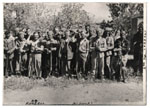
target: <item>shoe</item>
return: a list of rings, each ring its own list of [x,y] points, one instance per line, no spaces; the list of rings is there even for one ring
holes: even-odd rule
[[[5,78],[8,78],[8,76],[5,76]]]
[[[127,83],[127,81],[125,80],[121,81],[124,83]]]

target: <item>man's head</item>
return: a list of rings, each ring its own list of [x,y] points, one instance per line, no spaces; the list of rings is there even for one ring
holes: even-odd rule
[[[30,28],[27,28],[26,32],[28,33],[26,34],[30,34],[31,32]]]
[[[39,33],[38,32],[34,32],[33,37],[34,35],[34,40],[37,40],[39,37]]]
[[[15,30],[16,33],[19,33],[20,29],[20,28],[17,27]]]
[[[85,26],[85,30],[88,31],[90,30],[90,25],[88,24],[86,25]]]
[[[70,35],[70,31],[68,30],[66,31],[65,32],[65,38],[67,39]]]
[[[83,39],[87,37],[86,31],[84,29],[81,33],[81,38],[83,38]]]
[[[76,29],[71,29],[70,32],[71,36],[72,36],[76,33]]]
[[[121,38],[125,39],[127,35],[126,31],[122,30],[121,33],[120,37],[121,35]]]
[[[95,29],[91,29],[91,33],[92,37],[95,37],[96,35],[96,30]]]
[[[24,37],[25,33],[24,32],[20,32],[19,34],[19,38],[20,40],[24,40]]]
[[[98,29],[97,29],[96,33],[97,31],[97,36],[100,37],[102,37],[104,32],[104,30],[100,28]]]
[[[59,28],[57,26],[55,29],[55,33],[58,34],[59,32]]]
[[[5,37],[8,38],[10,37],[10,31],[5,31]]]
[[[105,29],[107,32],[107,37],[111,35],[112,30],[113,29],[108,27]]]
[[[141,33],[143,33],[143,22],[141,22],[138,26],[138,31]]]
[[[52,39],[53,37],[53,31],[48,31],[47,34],[49,39]]]

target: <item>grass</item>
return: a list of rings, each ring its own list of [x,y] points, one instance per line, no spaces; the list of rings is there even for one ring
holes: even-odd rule
[[[14,90],[19,89],[27,91],[32,89],[32,88],[41,86],[42,87],[46,86],[47,87],[54,87],[52,88],[59,87],[67,87],[71,85],[83,84],[87,85],[85,84],[100,83],[116,83],[116,81],[108,80],[106,79],[105,81],[101,82],[101,80],[95,80],[91,79],[83,80],[84,79],[77,80],[73,78],[72,79],[68,79],[65,77],[48,77],[45,81],[45,79],[36,80],[38,79],[33,79],[26,77],[22,77],[10,76],[12,77],[4,78],[4,90],[10,90],[8,89]],[[142,81],[142,77],[137,77],[129,76],[127,80],[129,81],[126,83],[132,82],[141,83]]]

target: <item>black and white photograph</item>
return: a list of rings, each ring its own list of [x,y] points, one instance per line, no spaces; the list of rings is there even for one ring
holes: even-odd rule
[[[34,105],[110,105],[135,105],[137,106],[146,105],[146,93],[147,95],[146,86],[146,19],[146,3],[108,2],[45,2],[23,3],[8,3],[4,2],[3,7],[3,68],[3,94],[3,105],[27,105],[25,106]]]

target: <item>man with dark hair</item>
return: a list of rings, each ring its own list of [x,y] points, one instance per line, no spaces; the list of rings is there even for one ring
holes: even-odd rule
[[[42,60],[41,55],[44,49],[44,46],[42,44],[40,38],[39,40],[39,36],[38,32],[34,32],[33,37],[34,35],[34,40],[30,41],[29,45],[30,43],[31,47],[31,51],[30,60],[29,64],[30,62],[29,67],[29,77],[32,77],[34,75],[34,71],[37,79],[41,79],[42,75],[41,64],[41,58]]]
[[[4,35],[4,61],[5,65],[4,66],[5,76],[8,77],[8,76],[13,74],[14,73],[13,68],[12,62],[14,55],[15,45],[15,41],[13,37],[12,36],[12,32],[5,32]]]
[[[21,75],[21,74],[26,75],[27,75],[28,64],[27,60],[28,58],[27,57],[27,53],[29,50],[29,49],[26,39],[24,37],[25,33],[24,32],[20,32],[19,35],[18,39],[16,41],[16,49],[17,53],[16,62],[16,74]]]
[[[58,53],[59,54],[60,43],[61,37],[60,31],[58,27],[56,27],[54,31],[55,33],[54,32],[54,37],[53,37],[55,41],[56,39],[57,43],[56,45],[55,43],[56,50],[53,52],[52,57],[53,55],[53,60],[52,60],[54,65],[53,68],[53,69],[55,72],[55,74],[59,74],[60,70],[60,61]]]
[[[140,74],[142,75],[143,69],[142,71],[143,61],[142,63],[143,55],[143,23],[140,23],[139,25],[138,32],[134,35],[133,40],[134,54],[134,64],[135,62],[134,71],[135,75]]]
[[[113,75],[115,75],[115,79],[116,77],[117,81],[120,81],[121,80],[121,76],[123,80],[121,81],[125,82],[125,74],[127,70],[126,69],[127,58],[127,54],[129,50],[129,43],[127,39],[126,38],[127,35],[126,35],[125,31],[120,31],[119,34],[120,32],[120,37],[117,39],[116,40],[114,44],[114,55],[112,61],[112,65]]]
[[[45,69],[43,69],[44,73],[43,71],[43,77],[46,78],[51,75],[52,75],[52,57],[53,59],[52,54],[56,49],[56,47],[54,47],[54,44],[58,43],[57,42],[57,41],[53,39],[53,34],[54,36],[53,31],[47,31],[46,37],[44,41],[43,39],[44,43],[44,51],[42,56],[43,60],[42,58],[43,62],[42,60],[43,65],[42,66],[44,67],[41,67]]]
[[[70,63],[69,65],[70,62],[67,62],[67,57],[68,59],[67,54],[67,48],[69,40],[68,39],[70,35],[70,32],[69,31],[65,31],[65,33],[64,37],[61,38],[59,51],[60,65],[60,74],[64,76],[65,75],[66,75],[68,70],[71,71],[68,69],[71,69],[66,66],[68,66],[68,63],[70,68]]]

